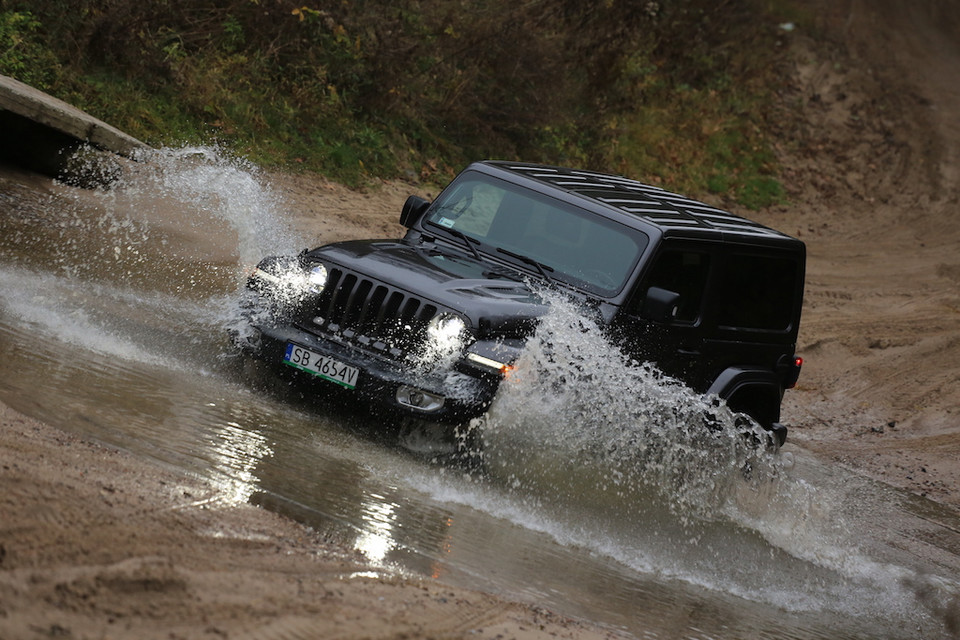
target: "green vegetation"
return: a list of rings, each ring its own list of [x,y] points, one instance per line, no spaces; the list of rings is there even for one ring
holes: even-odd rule
[[[317,171],[350,184],[407,175],[444,180],[473,158],[509,158],[611,170],[691,193],[713,193],[751,207],[763,207],[784,198],[767,132],[773,92],[777,89],[778,29],[786,11],[776,2],[757,0],[718,3],[707,0],[604,0],[594,3],[564,0],[450,2],[443,0],[401,0],[391,3],[356,0],[304,4],[305,0],[29,0],[0,0],[0,72],[52,93],[152,144],[221,144],[264,165]]]
[[[60,67],[55,56],[46,46],[39,32],[41,25],[30,12],[13,12],[1,11],[0,16],[0,74],[11,76],[23,82],[42,89],[50,86],[60,74]]]

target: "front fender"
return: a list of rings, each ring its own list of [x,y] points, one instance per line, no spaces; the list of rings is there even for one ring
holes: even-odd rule
[[[525,342],[521,339],[499,339],[497,340],[478,340],[469,347],[459,365],[460,370],[471,371],[484,375],[495,375],[499,377],[506,375],[522,352]]]

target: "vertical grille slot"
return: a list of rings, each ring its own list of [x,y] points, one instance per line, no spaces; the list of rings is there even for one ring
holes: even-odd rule
[[[379,316],[381,322],[386,319],[398,317],[399,310],[404,298],[403,293],[395,291],[388,296],[386,303],[383,307]]]
[[[343,319],[349,301],[352,296],[353,289],[356,284],[357,276],[350,274],[346,274],[340,281],[339,286],[332,287],[330,302],[326,314],[326,318],[331,322],[335,322],[339,324]]]
[[[403,306],[400,317],[405,323],[413,319],[420,305],[420,301],[414,298],[408,298]]]
[[[345,305],[342,321],[343,324],[349,326],[360,324],[365,309],[369,302],[368,296],[374,284],[369,280],[363,280],[350,292]]]
[[[436,306],[428,304],[424,304],[421,308],[417,316],[417,319],[419,322],[426,323],[436,315],[438,310]]]
[[[383,314],[384,302],[388,293],[387,287],[380,285],[374,289],[373,293],[368,300],[363,312],[363,316],[361,322],[366,322],[375,330],[379,329],[383,322]]]

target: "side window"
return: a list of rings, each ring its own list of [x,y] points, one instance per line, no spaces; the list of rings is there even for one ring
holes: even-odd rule
[[[701,251],[681,249],[671,249],[663,252],[658,256],[652,270],[635,297],[633,313],[637,312],[648,287],[659,287],[679,294],[680,298],[676,321],[694,323],[699,317],[710,268],[710,255]]]
[[[719,303],[717,324],[724,327],[782,331],[790,329],[794,310],[794,294],[796,286],[798,265],[795,260],[755,255],[731,255],[727,259],[719,285],[718,296]]]

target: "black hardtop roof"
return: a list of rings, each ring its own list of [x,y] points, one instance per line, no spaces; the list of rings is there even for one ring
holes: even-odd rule
[[[744,236],[756,239],[791,241],[802,245],[800,241],[773,229],[702,202],[650,185],[620,176],[591,171],[509,161],[487,161],[479,163],[544,183],[549,186],[593,201],[640,219],[660,229],[666,234],[672,231],[679,235],[710,235],[714,234]]]

